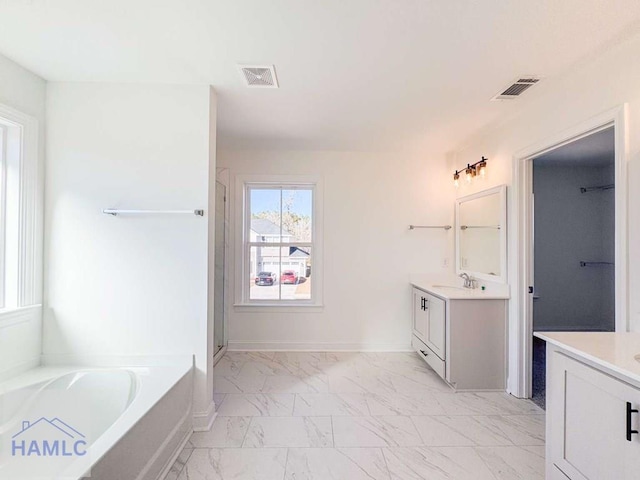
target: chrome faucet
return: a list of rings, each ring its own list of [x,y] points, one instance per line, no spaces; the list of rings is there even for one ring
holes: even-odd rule
[[[464,283],[463,287],[466,288],[472,289],[476,288],[477,284],[477,280],[465,273],[463,273],[458,276],[464,279]]]

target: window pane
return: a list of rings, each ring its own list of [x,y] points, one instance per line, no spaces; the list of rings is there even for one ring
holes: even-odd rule
[[[292,245],[288,247],[283,247],[280,267],[281,297],[282,300],[311,300],[311,249],[308,247],[300,247]]]
[[[312,242],[312,223],[313,191],[310,189],[282,189],[282,217],[283,235],[282,242],[288,243],[305,242]]]
[[[249,300],[311,300],[311,255],[310,248],[292,245],[288,247],[251,247],[249,263],[250,267],[249,288]]]
[[[278,300],[280,297],[278,280],[279,278],[280,248],[276,247],[251,247],[249,259],[250,271],[249,286],[250,300]]]
[[[251,221],[250,232],[250,241],[255,242],[280,242],[281,208],[281,189],[256,188],[250,188]]]

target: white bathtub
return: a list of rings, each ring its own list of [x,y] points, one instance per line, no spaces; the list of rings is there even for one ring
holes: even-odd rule
[[[121,478],[116,475],[117,470],[125,472],[127,478],[156,478],[163,461],[161,453],[169,454],[173,445],[162,441],[189,429],[176,424],[190,420],[190,386],[181,388],[180,401],[171,400],[169,407],[175,411],[177,404],[181,412],[167,411],[160,417],[174,417],[164,425],[157,425],[158,419],[153,420],[154,425],[146,425],[144,419],[154,409],[162,408],[162,401],[187,375],[191,381],[191,365],[184,362],[181,366],[163,367],[83,368],[79,367],[46,367],[38,368],[0,384],[0,479],[28,478],[25,473],[45,468],[50,478],[78,479],[90,472],[92,478]],[[154,434],[166,437],[149,440],[147,436],[150,429],[162,429]]]

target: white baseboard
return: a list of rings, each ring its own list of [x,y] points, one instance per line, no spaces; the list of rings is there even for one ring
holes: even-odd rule
[[[276,342],[236,342],[228,341],[228,351],[333,351],[356,352],[411,352],[413,350],[410,344],[387,344],[365,343],[298,343]]]
[[[215,419],[217,415],[215,403],[211,401],[206,411],[207,412],[199,412],[193,414],[193,431],[201,432],[210,430]]]

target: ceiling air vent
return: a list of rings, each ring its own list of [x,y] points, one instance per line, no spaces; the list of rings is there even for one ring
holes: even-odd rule
[[[495,96],[492,100],[514,99],[521,95],[525,91],[537,83],[540,79],[536,77],[532,76],[523,76],[515,81],[514,83],[509,86],[500,93]]]
[[[273,65],[240,65],[239,67],[243,78],[247,86],[253,88],[278,88],[278,81],[275,73],[275,69]]]

